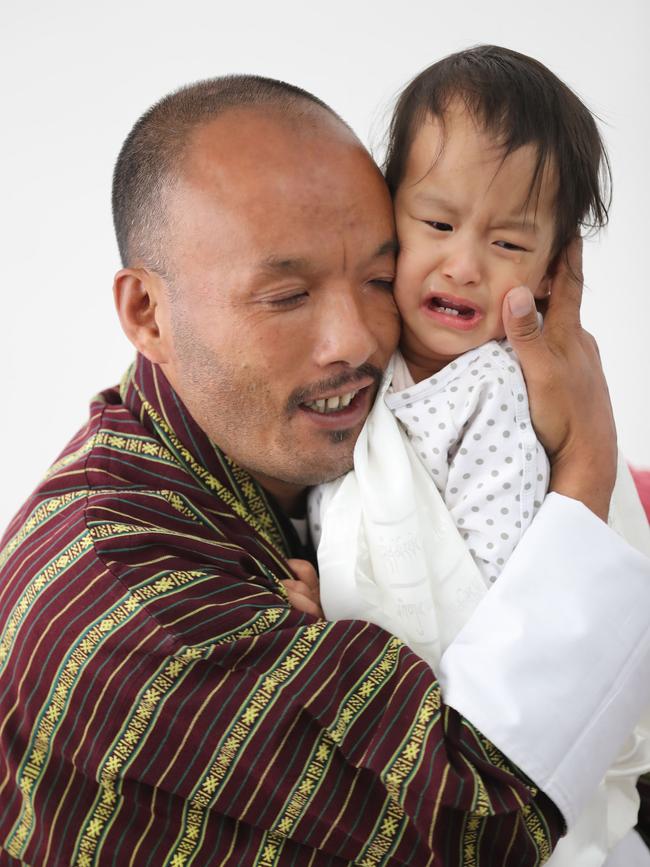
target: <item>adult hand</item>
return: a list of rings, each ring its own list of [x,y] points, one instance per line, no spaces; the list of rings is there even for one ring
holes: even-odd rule
[[[542,332],[539,326],[533,296],[526,287],[518,287],[510,291],[504,299],[503,318],[507,337],[519,357],[527,384],[533,425],[551,461],[551,490],[579,500],[606,521],[616,473],[616,434],[608,391],[595,341],[580,325],[580,307],[582,292],[582,241],[576,238],[568,247],[551,279],[549,302]]]

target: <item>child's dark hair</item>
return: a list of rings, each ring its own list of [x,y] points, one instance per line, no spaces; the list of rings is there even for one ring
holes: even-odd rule
[[[499,46],[483,45],[453,54],[432,65],[415,77],[399,96],[390,126],[387,152],[384,169],[389,188],[394,195],[403,178],[410,148],[417,131],[429,115],[444,123],[446,110],[452,100],[461,99],[472,116],[502,143],[504,157],[524,144],[533,144],[537,150],[537,159],[529,193],[529,201],[538,195],[544,171],[549,164],[554,168],[557,185],[555,206],[556,228],[553,255],[557,254],[581,228],[596,229],[606,225],[611,197],[611,173],[608,157],[592,114],[574,93],[541,63],[523,54]]]

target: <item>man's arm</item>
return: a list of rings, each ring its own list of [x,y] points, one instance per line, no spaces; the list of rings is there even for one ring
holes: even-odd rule
[[[79,577],[33,599],[0,674],[3,774],[0,780],[0,851],[29,864],[148,864],[155,865],[272,864],[425,864],[433,852],[459,863],[465,851],[480,865],[501,865],[510,849],[522,864],[540,864],[564,828],[560,812],[468,722],[444,705],[436,679],[427,665],[396,639],[375,626],[357,621],[325,623],[293,611],[264,577],[204,568],[214,542],[194,537],[195,561],[152,526],[147,527],[148,562],[133,570],[127,537],[97,525],[101,561],[92,561]],[[130,543],[142,549],[142,527]],[[240,551],[248,567],[255,561]]]
[[[468,852],[479,865],[502,865],[509,850],[521,864],[540,864],[564,828],[562,814],[542,791],[475,727],[487,708],[511,725],[505,738],[527,762],[560,719],[565,753],[580,736],[586,719],[597,718],[596,738],[606,731],[608,703],[582,689],[583,678],[595,672],[588,653],[566,661],[583,605],[568,580],[556,580],[547,591],[563,605],[543,655],[519,624],[534,626],[539,599],[528,594],[528,583],[544,592],[533,570],[502,578],[485,601],[499,600],[503,630],[481,605],[445,665],[446,687],[452,700],[463,689],[484,707],[468,720],[453,708],[429,667],[396,639],[375,626],[357,621],[323,623],[291,610],[274,582],[247,549],[187,523],[187,536],[151,524],[149,516],[172,511],[164,496],[147,491],[116,496],[108,490],[92,497],[93,544],[57,552],[56,540],[79,522],[80,510],[47,513],[49,545],[28,549],[44,565],[23,588],[25,548],[9,546],[1,583],[7,599],[0,671],[0,750],[5,766],[0,783],[0,848],[26,863],[135,864],[211,865],[235,857],[245,864],[338,862],[426,864],[432,852],[458,862]],[[583,637],[593,654],[602,645],[599,630],[616,597],[614,583],[635,600],[635,611],[650,611],[650,582],[640,583],[622,553],[598,569],[586,557],[569,565],[603,585],[599,607]],[[616,665],[623,674],[612,704],[635,716],[634,700],[649,700],[650,651],[635,629],[622,629],[620,650],[603,671],[609,688]],[[510,660],[501,677],[489,670],[484,678],[471,660],[494,655],[495,638]],[[552,685],[560,673],[574,695],[571,702]],[[610,759],[595,751],[584,774]],[[112,519],[117,510],[137,517],[118,524]],[[68,574],[72,555],[79,570]]]
[[[650,697],[646,656],[650,655],[650,561],[628,545],[580,502],[550,493],[497,581],[442,659],[439,675],[446,702],[470,719],[555,801],[569,824],[577,817],[639,718]]]
[[[551,493],[506,566],[499,581],[443,657],[440,674],[446,701],[473,721],[559,804],[568,822],[576,816],[647,703],[644,667],[635,667],[649,648],[648,595],[650,563],[605,526],[616,470],[616,439],[608,393],[595,342],[580,326],[581,274],[581,244],[577,241],[571,245],[555,273],[543,333],[540,329],[532,295],[523,286],[511,291],[504,301],[504,320],[509,339],[519,356],[527,383],[533,422],[552,462]]]

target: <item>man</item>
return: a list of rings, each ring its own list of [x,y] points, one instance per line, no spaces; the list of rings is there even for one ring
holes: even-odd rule
[[[528,376],[536,422],[554,463],[552,495],[493,590],[443,659],[440,685],[428,667],[395,638],[363,622],[326,623],[290,608],[282,581],[291,577],[284,558],[306,554],[293,522],[303,514],[305,488],[349,469],[352,450],[397,337],[398,323],[390,292],[395,251],[391,204],[379,172],[349,129],[319,101],[294,87],[263,79],[236,77],[200,83],[163,100],[140,120],[123,146],[115,173],[114,214],[124,267],[114,279],[118,315],[139,356],[121,384],[93,401],[90,418],[8,529],[0,556],[0,745],[0,864],[243,864],[478,864],[540,864],[596,784],[650,696],[649,580],[644,562],[597,519],[606,515],[614,474],[615,439],[594,343],[578,327],[578,290],[562,271],[543,339],[525,290],[514,291],[507,325]]]

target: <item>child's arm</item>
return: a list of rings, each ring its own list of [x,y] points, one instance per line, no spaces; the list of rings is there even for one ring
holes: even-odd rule
[[[296,579],[286,579],[281,582],[286,589],[289,601],[293,607],[304,613],[310,614],[320,619],[324,619],[323,613],[320,602],[319,585],[318,576],[312,564],[305,560],[294,558],[287,561],[291,569],[297,575]]]

